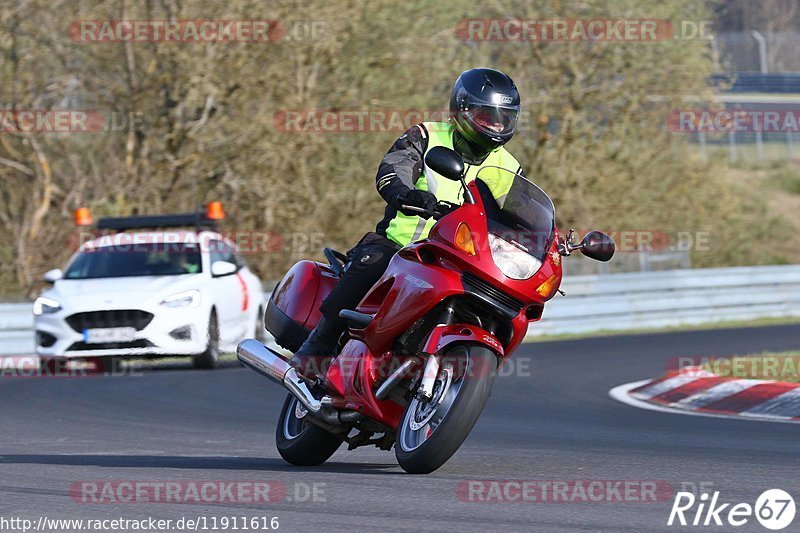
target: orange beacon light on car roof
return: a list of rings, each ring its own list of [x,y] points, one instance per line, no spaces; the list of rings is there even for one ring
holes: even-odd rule
[[[74,224],[77,226],[92,226],[93,222],[89,208],[84,207],[80,207],[74,211]]]
[[[211,220],[221,220],[225,219],[225,215],[222,203],[218,201],[214,201],[207,204],[206,209],[206,217]]]

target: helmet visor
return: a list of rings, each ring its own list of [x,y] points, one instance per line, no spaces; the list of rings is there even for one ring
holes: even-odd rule
[[[517,108],[509,108],[490,106],[478,106],[465,111],[466,116],[474,126],[490,135],[502,135],[512,133],[515,129],[519,112]]]

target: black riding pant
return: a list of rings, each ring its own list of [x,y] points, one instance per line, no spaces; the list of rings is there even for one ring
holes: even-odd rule
[[[319,308],[326,320],[344,329],[344,325],[339,318],[339,312],[344,309],[354,309],[367,293],[381,277],[386,270],[391,259],[400,248],[396,243],[377,233],[369,233],[361,239],[357,245],[347,252],[348,262],[342,275],[337,284]]]

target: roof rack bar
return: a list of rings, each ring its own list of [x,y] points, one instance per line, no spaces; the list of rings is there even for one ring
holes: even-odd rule
[[[209,219],[203,211],[193,213],[122,217],[108,217],[98,220],[96,228],[100,230],[115,230],[119,231],[131,229],[152,229],[172,227],[191,227],[216,229],[218,220]]]

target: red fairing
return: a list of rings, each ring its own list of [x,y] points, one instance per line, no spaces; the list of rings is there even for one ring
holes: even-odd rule
[[[273,293],[272,298],[278,308],[291,319],[309,329],[313,329],[320,317],[319,307],[324,299],[334,287],[338,279],[333,273],[328,265],[306,260],[295,264],[276,287]]]
[[[543,304],[547,300],[536,293],[536,289],[552,275],[556,274],[558,281],[556,286],[560,285],[562,274],[561,257],[558,252],[556,238],[551,242],[548,253],[542,265],[533,277],[525,280],[517,280],[506,277],[499,269],[492,258],[488,240],[488,233],[486,217],[483,206],[477,192],[477,188],[474,182],[469,185],[477,199],[477,204],[462,206],[458,211],[459,217],[445,216],[431,230],[429,240],[438,246],[445,245],[448,252],[447,259],[452,261],[449,266],[460,272],[470,271],[499,287],[505,292],[529,304],[538,302]],[[452,247],[458,227],[463,222],[469,227],[476,246],[476,255],[471,256]]]
[[[334,406],[358,411],[394,430],[399,425],[404,407],[390,399],[380,401],[373,396],[382,379],[404,359],[391,353],[394,341],[441,302],[451,297],[465,295],[466,290],[462,277],[466,272],[513,299],[519,307],[512,310],[517,314],[508,317],[511,327],[511,338],[501,343],[494,335],[472,324],[453,324],[436,326],[428,337],[424,352],[433,355],[452,343],[480,343],[492,349],[504,363],[523,340],[531,323],[540,319],[545,302],[551,298],[560,284],[562,275],[561,258],[557,248],[557,233],[550,243],[542,265],[531,278],[524,280],[508,279],[495,264],[489,247],[487,218],[475,182],[469,184],[477,203],[464,205],[439,220],[426,240],[406,246],[393,257],[385,273],[357,307],[357,311],[374,316],[371,323],[363,330],[349,330],[350,338],[326,375],[326,385],[332,397]],[[457,229],[462,224],[468,225],[475,247],[475,254],[471,255],[455,246]],[[552,276],[550,292],[542,295],[536,290]]]
[[[456,325],[439,325],[434,328],[425,346],[425,352],[431,354],[439,353],[451,344],[458,343],[470,342],[483,344],[496,352],[499,357],[504,357],[504,349],[501,343],[490,333],[474,325],[454,324]]]
[[[379,378],[384,378],[398,366],[392,364],[393,358],[391,352],[380,356],[373,355],[364,343],[354,338],[347,342],[339,356],[335,359],[326,376],[326,385],[333,397],[333,405],[339,408],[359,411],[388,427],[395,428],[399,423],[404,407],[391,400],[379,401],[374,396],[374,389]]]
[[[445,268],[422,264],[411,254],[401,252],[394,256],[383,278],[364,299],[358,307],[358,311],[375,315],[374,320],[365,330],[353,333],[359,338],[363,338],[372,351],[381,353],[390,349],[393,339],[405,331],[418,319],[447,297],[463,293],[463,287],[459,273]]]

